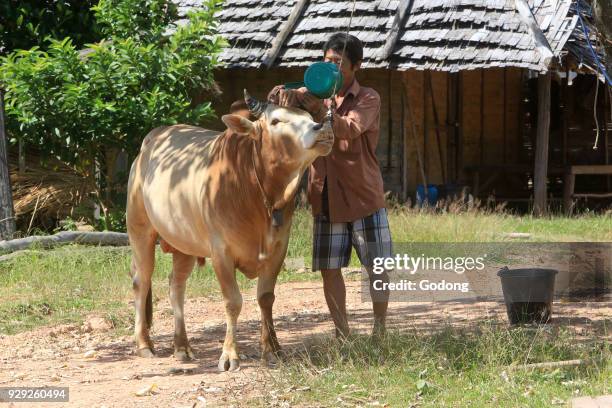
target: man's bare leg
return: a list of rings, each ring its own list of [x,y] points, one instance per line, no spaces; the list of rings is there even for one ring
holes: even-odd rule
[[[325,298],[332,318],[336,328],[336,337],[347,337],[349,333],[349,329],[346,308],[346,289],[343,277],[341,273],[341,269],[326,269],[320,270],[323,278],[324,290]]]
[[[379,274],[374,274],[371,268],[366,268],[369,277],[370,285],[370,294],[373,305],[374,323],[372,335],[375,336],[384,335],[386,329],[385,325],[388,306],[389,290],[385,288],[385,290],[375,290],[374,285],[375,281],[379,280],[385,283],[389,283],[389,277],[386,270]],[[377,287],[381,287],[384,285],[378,284]]]

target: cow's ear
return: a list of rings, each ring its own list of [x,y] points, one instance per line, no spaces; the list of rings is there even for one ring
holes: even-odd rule
[[[228,128],[238,134],[249,135],[254,132],[255,128],[253,122],[241,115],[233,114],[228,114],[223,116],[222,115],[222,120]]]

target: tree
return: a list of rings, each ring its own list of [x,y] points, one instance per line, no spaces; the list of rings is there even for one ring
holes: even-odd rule
[[[0,240],[7,239],[11,239],[15,231],[15,224],[13,204],[10,179],[7,156],[7,147],[5,134],[3,100],[3,91],[0,87]]]
[[[3,0],[0,4],[0,56],[18,49],[29,49],[34,46],[44,47],[46,37],[61,39],[70,36],[78,48],[87,43],[99,41],[100,35],[91,8],[97,4],[97,0]]]
[[[145,135],[156,126],[180,123],[199,124],[215,115],[209,102],[196,103],[192,97],[197,91],[214,89],[213,69],[218,65],[217,56],[225,42],[217,34],[214,13],[220,6],[220,0],[206,0],[202,8],[188,15],[189,24],[177,26],[172,23],[178,19],[176,8],[170,0],[101,0],[94,9],[96,20],[105,39],[80,52],[71,38],[60,40],[48,38],[46,52],[37,47],[30,50],[18,50],[0,60],[0,81],[6,89],[7,126],[13,142],[22,138],[45,154],[59,158],[93,181],[96,177],[96,167],[106,174],[107,152],[122,150],[134,158]],[[108,201],[98,189],[98,197],[104,210],[108,206]]]

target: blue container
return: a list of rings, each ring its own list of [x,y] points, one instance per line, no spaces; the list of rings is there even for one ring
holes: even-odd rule
[[[343,77],[337,66],[335,64],[328,62],[315,62],[309,66],[304,75],[304,82],[309,91],[313,94],[322,99],[331,97],[341,89],[343,84]]]
[[[432,207],[436,205],[438,198],[438,190],[437,185],[429,184],[427,190],[427,205]],[[425,205],[425,199],[426,195],[424,185],[417,185],[416,196],[417,206],[420,208]]]
[[[297,89],[305,86],[310,93],[321,99],[329,98],[340,90],[343,84],[343,77],[337,66],[335,64],[327,62],[315,62],[308,67],[304,74],[304,81],[298,82],[291,82],[284,84],[286,89]]]

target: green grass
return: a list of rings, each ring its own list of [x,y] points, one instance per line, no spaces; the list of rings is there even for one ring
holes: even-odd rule
[[[396,210],[389,211],[389,222],[393,241],[397,243],[430,242],[571,242],[583,241],[592,242],[605,242],[612,241],[612,214],[604,215],[589,214],[578,217],[564,217],[554,216],[542,218],[514,215],[506,213],[495,213],[480,211],[438,214],[426,211],[407,210]],[[310,265],[312,252],[311,248],[312,218],[308,210],[301,210],[296,213],[293,222],[292,235],[287,256],[295,258],[301,257],[305,259],[306,265]],[[505,234],[513,232],[530,233],[531,238],[518,240],[510,238]],[[359,266],[358,259],[353,251],[351,266]]]
[[[127,302],[132,298],[129,274],[130,253],[128,248],[102,248],[68,246],[46,251],[33,251],[0,263],[0,333],[15,333],[46,324],[78,322],[89,313],[101,313],[114,322],[118,328],[125,329],[131,325],[132,311]],[[394,210],[389,213],[394,242],[479,242],[508,240],[503,234],[509,232],[528,232],[533,234],[531,241],[612,241],[612,216],[592,215],[570,218],[534,218],[478,211],[474,212],[437,214],[407,210]],[[308,210],[300,209],[295,214],[287,257],[303,262],[308,267],[311,262],[311,250],[312,218]],[[188,282],[187,297],[219,296],[218,285],[208,263],[205,268],[195,270]],[[168,291],[168,278],[171,268],[171,256],[157,252],[154,279],[154,295],[156,299],[166,298]],[[300,273],[291,270],[281,272],[279,282],[311,280],[321,279],[317,273]],[[256,284],[237,273],[242,289]],[[359,266],[357,258],[353,253],[352,266]]]
[[[513,328],[488,322],[468,331],[448,327],[436,333],[410,332],[391,332],[382,340],[376,341],[367,336],[352,336],[344,345],[331,338],[320,338],[286,361],[271,374],[273,387],[264,396],[252,403],[265,406],[282,401],[287,406],[368,406],[377,402],[382,406],[401,407],[417,406],[422,407],[551,407],[556,403],[565,406],[572,397],[584,395],[599,395],[610,392],[612,381],[612,350],[609,343],[598,341],[596,336],[589,338],[578,338],[567,329],[560,329],[553,332],[530,328]],[[585,366],[577,367],[531,370],[507,368],[527,363],[559,361],[579,358],[588,362]]]
[[[520,216],[504,213],[475,212],[436,214],[429,212],[420,212],[412,210],[391,212],[390,219],[390,224],[394,241],[401,242],[493,242],[511,240],[504,233],[516,232],[531,233],[530,241],[561,242],[584,241],[612,241],[612,215],[586,215],[579,217],[564,217],[554,216],[543,218],[528,216]]]
[[[599,340],[608,336],[608,327],[578,337],[569,329],[508,328],[505,323],[483,322],[476,328],[465,330],[448,327],[441,330],[392,332],[378,343],[367,336],[354,335],[343,345],[328,337],[313,338],[310,344],[281,363],[279,369],[270,371],[271,386],[266,386],[264,397],[247,403],[262,406],[365,406],[376,403],[393,407],[548,407],[558,403],[564,406],[574,396],[612,393],[612,356],[610,343]],[[129,333],[133,320],[131,281],[129,277],[130,248],[97,248],[72,245],[50,250],[34,250],[0,263],[0,335],[25,331],[43,325],[80,322],[89,312],[102,315],[114,323],[116,335]],[[437,214],[396,209],[389,214],[394,242],[484,242],[507,241],[506,232],[527,232],[532,234],[530,241],[612,241],[612,217],[591,215],[572,218],[537,218],[479,212]],[[310,265],[312,218],[306,210],[300,209],[294,218],[288,256],[296,264]],[[187,297],[220,298],[218,285],[209,264],[203,268],[194,270],[188,282]],[[167,298],[171,256],[157,251],[154,278],[154,301]],[[557,361],[580,358],[589,362],[585,366],[542,370],[513,370],[506,367],[533,362]],[[320,279],[319,274],[282,271],[278,282]],[[237,273],[242,290],[251,287],[256,283]],[[352,265],[358,266],[357,258],[353,256]]]
[[[131,280],[129,276],[130,252],[129,248],[94,248],[73,245],[50,250],[28,253],[0,264],[0,333],[13,333],[30,329],[39,325],[58,323],[80,323],[87,314],[95,312],[100,313],[116,324],[117,328],[126,329],[132,322],[132,308],[127,304],[132,298]],[[203,268],[196,268],[191,275],[187,291],[187,297],[212,297],[219,296],[218,285],[211,267],[207,265]],[[171,271],[171,256],[156,251],[156,268],[153,279],[154,296],[156,300],[167,297],[168,289],[168,278]],[[239,284],[244,288],[254,284],[242,275],[238,274]]]

